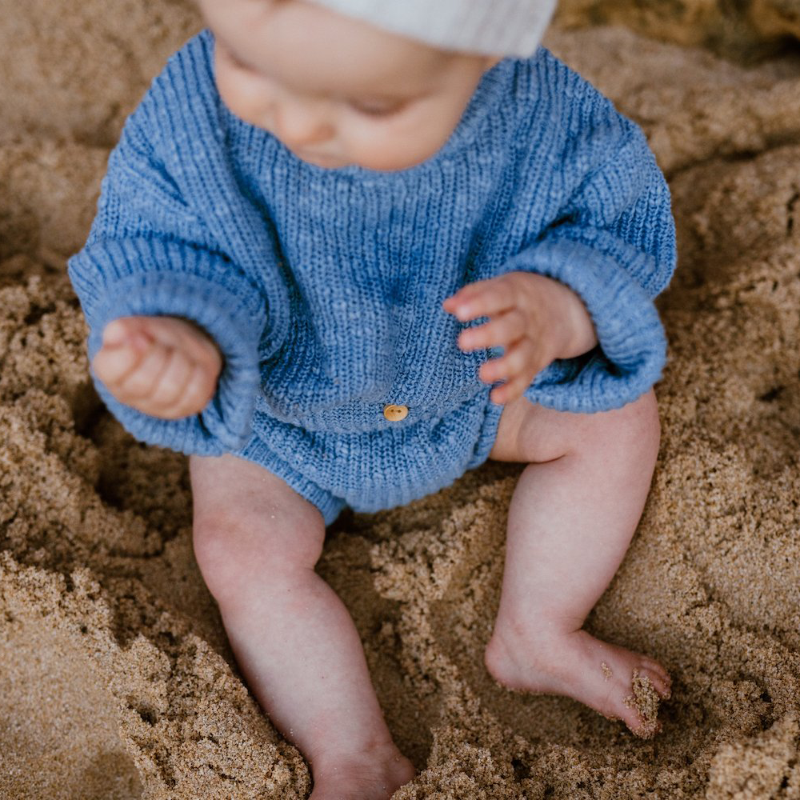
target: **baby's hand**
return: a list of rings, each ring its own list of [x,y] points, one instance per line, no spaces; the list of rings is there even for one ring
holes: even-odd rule
[[[109,323],[103,331],[103,345],[92,361],[92,369],[117,400],[144,413],[165,419],[177,419],[199,413],[214,395],[223,360],[216,345],[202,330],[186,320],[167,316],[132,316],[117,319]]]
[[[480,379],[486,383],[505,381],[503,385],[495,388],[489,397],[497,404],[508,403],[520,397],[536,375],[555,359],[574,357],[590,350],[597,342],[593,324],[586,308],[578,295],[562,283],[538,274],[516,271],[494,278],[469,284],[444,301],[443,308],[463,322],[483,316],[489,317],[490,321],[480,326],[462,330],[457,344],[464,351],[492,347],[504,347],[504,354],[483,364],[479,372]]]

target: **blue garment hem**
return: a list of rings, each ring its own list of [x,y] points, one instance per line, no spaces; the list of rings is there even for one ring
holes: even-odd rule
[[[336,495],[305,476],[288,464],[269,448],[258,436],[254,435],[244,448],[232,454],[255,463],[280,478],[291,488],[315,506],[321,512],[326,527],[334,522],[341,512],[348,504],[346,500]],[[433,494],[449,486],[466,472],[482,465],[487,459],[494,443],[503,406],[492,403],[488,398],[488,388],[483,420],[475,444],[472,456],[463,471],[449,479],[445,479],[440,486],[433,488],[426,488],[408,502]],[[370,513],[395,507],[397,505],[388,505],[384,507],[360,508],[352,506],[354,510]]]

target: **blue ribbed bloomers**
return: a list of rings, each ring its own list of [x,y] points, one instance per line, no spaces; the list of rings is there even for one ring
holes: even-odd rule
[[[90,326],[89,357],[98,352],[106,323],[127,315],[170,315],[190,319],[210,333],[225,358],[216,395],[200,414],[181,420],[159,420],[120,404],[98,380],[98,392],[125,428],[142,441],[197,455],[236,454],[269,468],[320,508],[329,523],[346,503],[364,511],[390,507],[438,490],[488,457],[501,413],[476,375],[481,363],[497,352],[462,353],[455,342],[463,325],[442,309],[442,302],[466,284],[516,270],[546,275],[567,285],[582,298],[592,318],[600,345],[582,357],[551,363],[526,389],[527,400],[558,410],[587,413],[624,406],[651,388],[664,364],[667,343],[652,299],[667,285],[675,265],[675,240],[668,188],[640,129],[617,113],[612,104],[543,48],[531,59],[504,59],[483,76],[456,129],[437,155],[408,170],[381,173],[353,166],[327,170],[301,161],[270,134],[233,116],[221,101],[213,74],[214,36],[204,30],[174,55],[129,119],[111,159],[87,245],[69,261],[69,273]],[[387,404],[408,407],[407,417],[393,421],[383,415]]]
[[[319,508],[327,525],[333,521],[345,506],[364,512],[370,512],[407,503],[447,486],[468,470],[477,467],[486,460],[494,442],[502,407],[489,401],[487,388],[443,419],[421,420],[411,425],[363,434],[319,434],[296,427],[283,427],[266,442],[256,433],[237,455],[260,465],[281,478],[298,493]],[[348,464],[350,468],[343,472],[341,464]]]

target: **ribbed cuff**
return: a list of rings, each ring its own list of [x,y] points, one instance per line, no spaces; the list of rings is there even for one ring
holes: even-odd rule
[[[165,420],[144,414],[117,401],[94,375],[98,393],[123,426],[139,440],[189,454],[216,455],[239,448],[247,441],[260,380],[258,365],[258,343],[266,321],[265,303],[256,290],[219,256],[173,242],[164,243],[141,239],[99,244],[85,250],[70,261],[70,275],[81,300],[90,326],[89,357],[93,358],[102,345],[102,331],[111,320],[126,316],[175,316],[191,320],[204,329],[216,343],[223,355],[224,363],[216,394],[200,414],[178,420]],[[156,264],[162,268],[144,272],[130,269],[138,258],[138,264]],[[224,273],[217,281],[210,278],[217,273]],[[165,269],[170,263],[178,268]]]
[[[655,306],[643,288],[613,259],[582,243],[570,240],[545,241],[510,260],[505,271],[517,270],[535,272],[565,284],[581,297],[593,321],[599,344],[594,350],[577,358],[556,361],[538,375],[524,394],[529,400],[554,409],[582,413],[589,413],[622,407],[648,391],[659,378],[666,360],[666,338]]]

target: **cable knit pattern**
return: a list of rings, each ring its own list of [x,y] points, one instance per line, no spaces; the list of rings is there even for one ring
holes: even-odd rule
[[[96,352],[106,322],[129,314],[166,314],[189,318],[209,331],[226,359],[217,395],[201,415],[178,421],[157,420],[119,404],[98,381],[98,390],[114,414],[137,438],[192,454],[235,453],[268,467],[319,507],[329,522],[346,503],[361,511],[395,506],[439,489],[488,457],[501,409],[491,403],[476,370],[493,352],[460,353],[455,343],[461,324],[441,309],[441,302],[464,284],[514,270],[533,271],[563,281],[581,296],[595,323],[600,345],[584,357],[556,362],[537,376],[525,394],[531,401],[564,411],[591,412],[619,407],[637,398],[657,381],[665,360],[665,339],[652,298],[668,284],[675,262],[675,241],[668,189],[640,130],[578,76],[541,48],[532,59],[505,59],[484,75],[459,124],[439,153],[413,169],[380,173],[353,166],[328,170],[300,161],[271,135],[234,117],[220,101],[213,75],[213,36],[205,30],[174,55],[126,124],[121,141],[110,157],[96,217],[85,248],[69,261],[70,274],[90,325],[89,354]],[[389,403],[408,406],[406,419],[388,422],[382,411]]]

